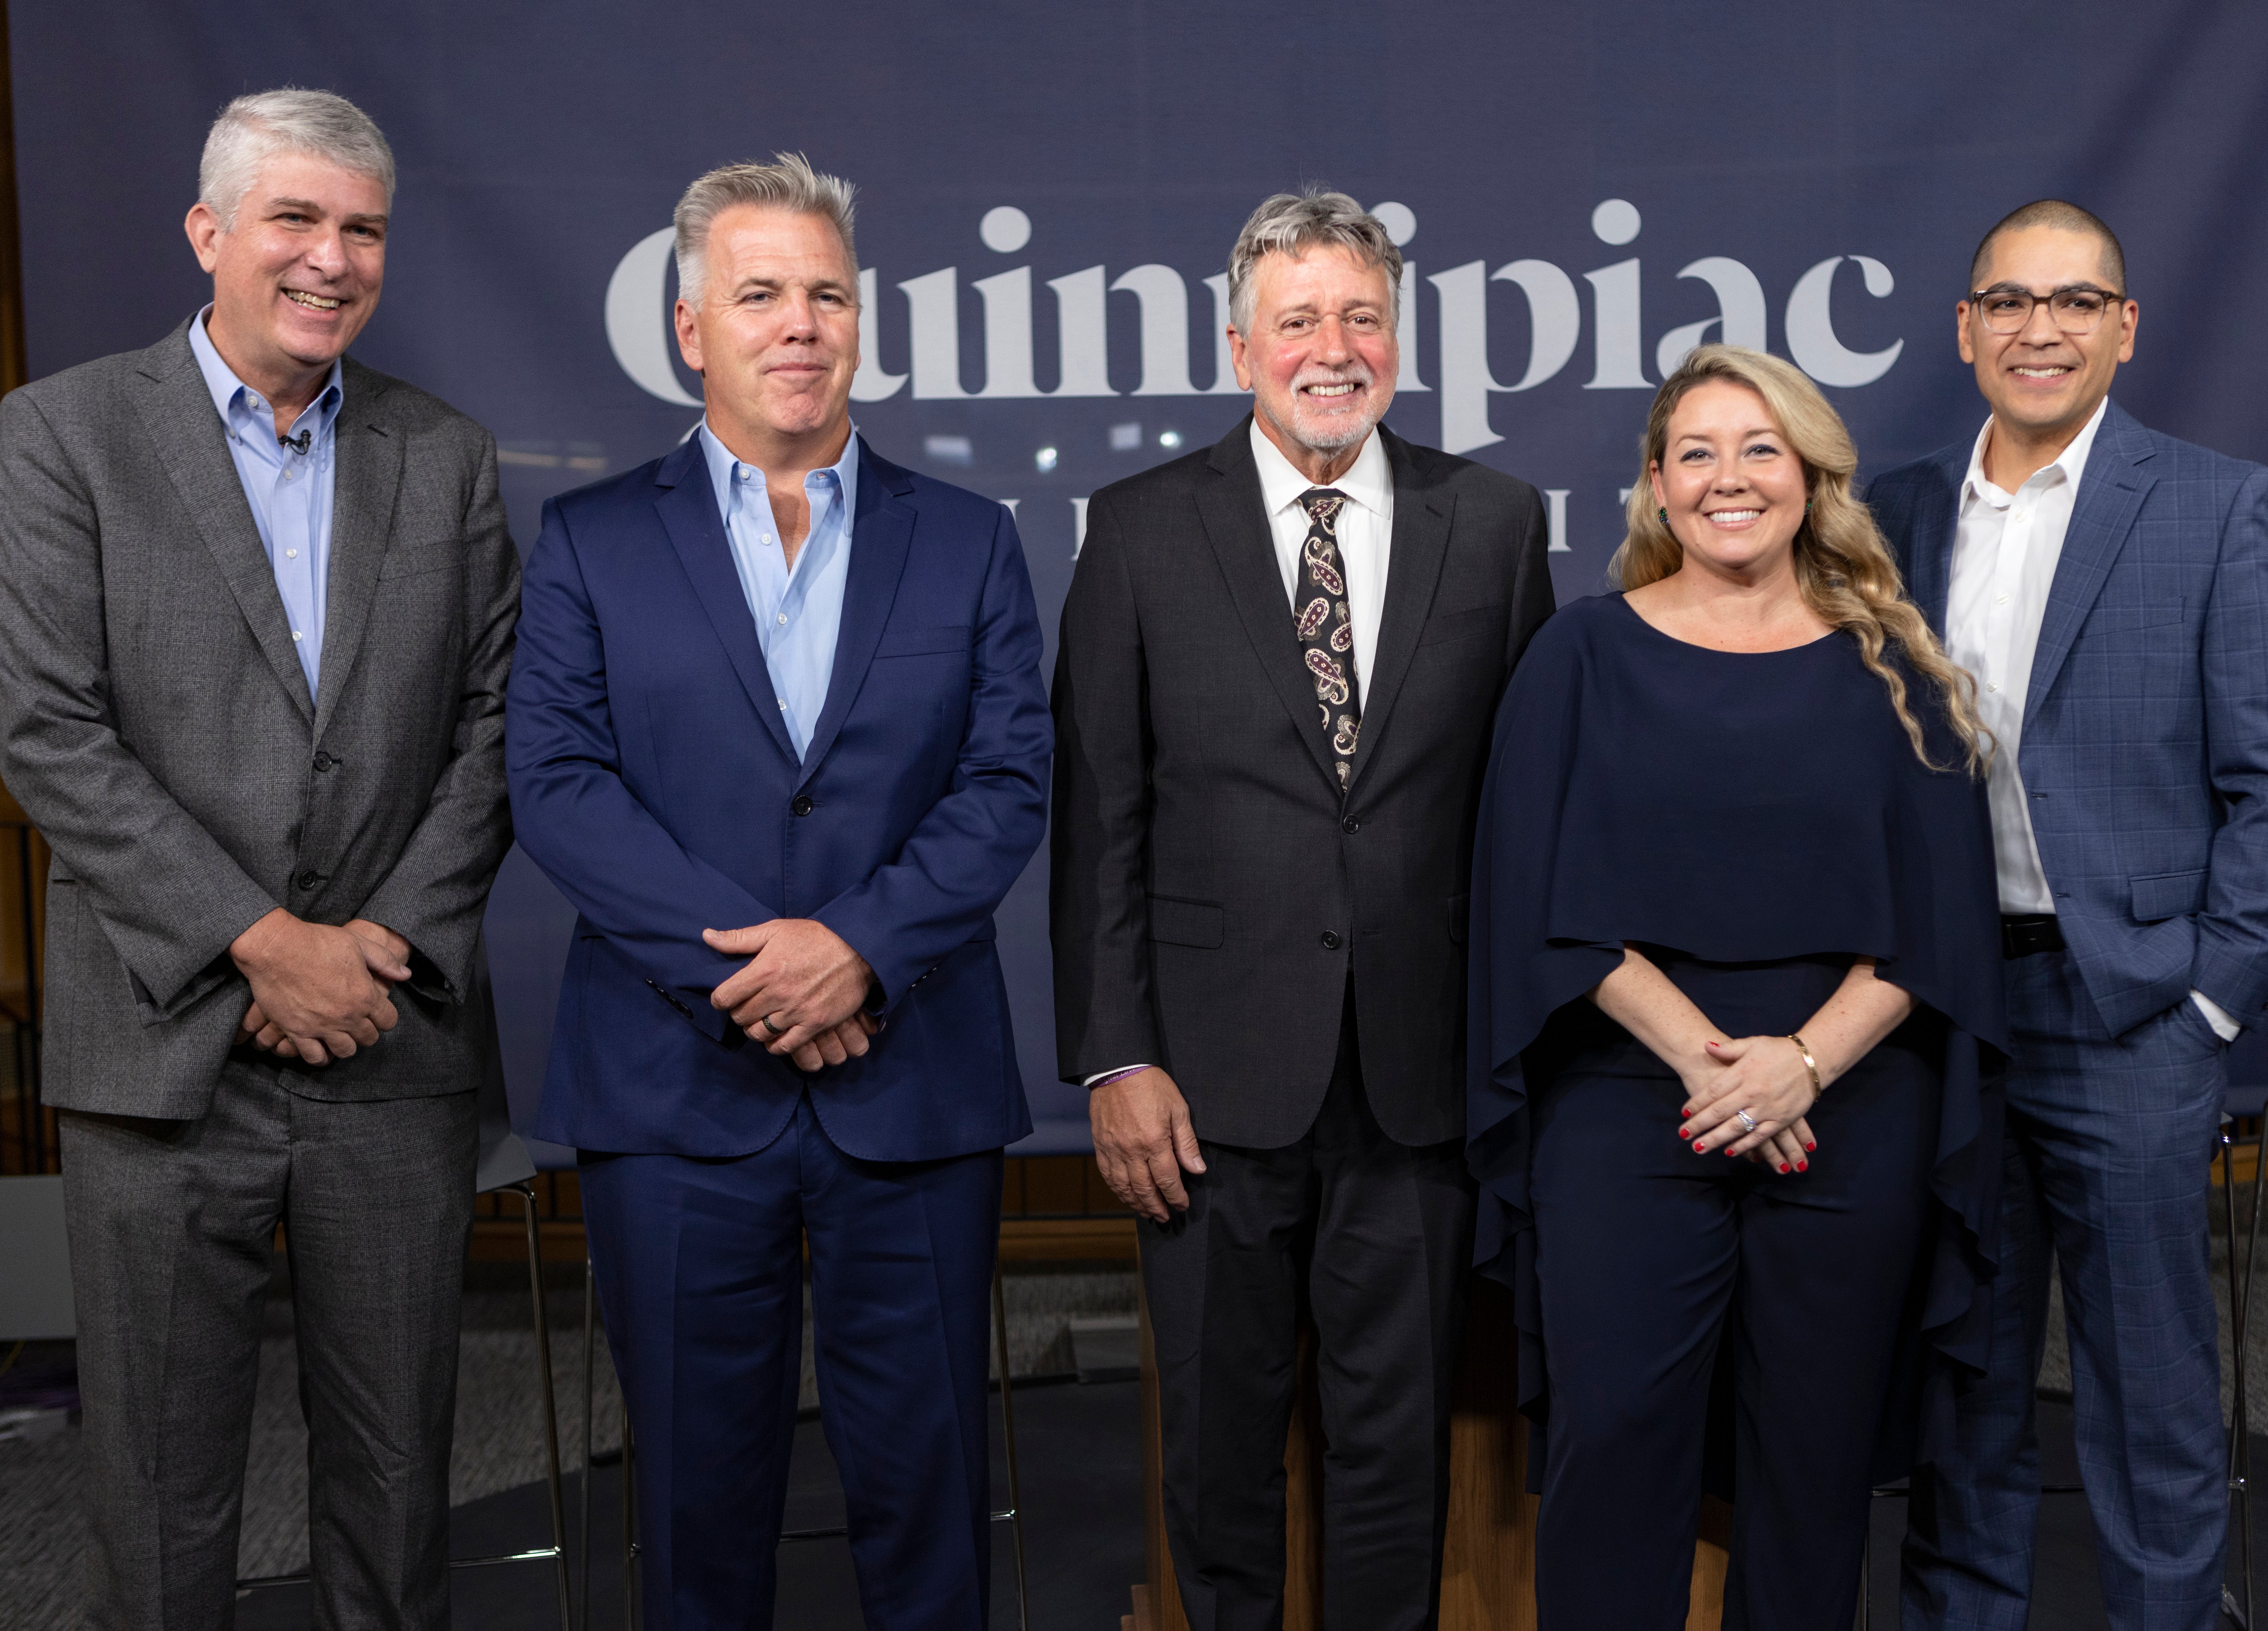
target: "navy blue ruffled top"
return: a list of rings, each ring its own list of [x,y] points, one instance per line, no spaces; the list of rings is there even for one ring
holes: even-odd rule
[[[1469,939],[1469,1158],[1482,1191],[1476,1262],[1514,1292],[1522,1409],[1541,1420],[1547,1402],[1528,1191],[1530,1071],[1549,1072],[1552,1050],[1535,1046],[1556,1011],[1580,1000],[1620,963],[1627,941],[1718,964],[1863,956],[1944,1021],[1940,1127],[1918,1342],[1955,1369],[1981,1372],[1988,1357],[1988,1284],[1996,1257],[1999,1120],[1997,1080],[2006,1046],[1997,890],[1984,784],[1962,769],[1962,749],[1926,683],[1907,673],[1908,707],[1922,723],[1938,771],[1923,765],[1854,638],[1842,631],[1782,653],[1724,653],[1666,636],[1613,594],[1572,602],[1543,627],[1522,657],[1499,711],[1477,825]],[[1942,1365],[1913,1368],[1910,1402],[1923,1406],[1924,1373],[1948,1377]]]

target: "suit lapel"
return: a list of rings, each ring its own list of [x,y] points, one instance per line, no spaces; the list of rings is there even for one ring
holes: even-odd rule
[[[315,712],[271,566],[227,446],[225,433],[189,344],[185,324],[170,337],[144,353],[139,367],[146,384],[136,400],[159,461],[238,605],[255,642],[294,705],[311,723]]]
[[[2028,731],[2131,532],[2137,512],[2156,479],[2141,467],[2152,452],[2138,424],[2112,403],[2091,447],[2050,592],[2028,684],[2024,725]]]
[[[847,580],[828,693],[804,758],[802,780],[806,780],[823,761],[864,682],[890,615],[909,553],[917,517],[913,507],[902,500],[913,491],[911,479],[902,469],[880,459],[862,438],[860,441]]]
[[[382,389],[375,375],[350,360],[343,373],[344,399],[336,420],[334,441],[335,475],[324,631],[315,712],[316,734],[325,728],[350,676],[365,632],[382,558],[388,543],[405,454],[403,439],[391,434],[380,422]]]
[[[1373,657],[1373,673],[1363,684],[1361,727],[1349,783],[1351,791],[1378,751],[1377,744],[1407,674],[1434,596],[1450,536],[1454,502],[1420,483],[1415,467],[1417,456],[1410,446],[1381,427],[1379,431],[1392,469],[1395,498],[1386,591]]]
[[[777,697],[739,577],[697,432],[664,459],[654,480],[660,490],[654,506],[705,614],[761,722],[791,763],[796,759],[793,745],[780,718]]]
[[[1201,519],[1233,601],[1265,673],[1317,766],[1336,795],[1338,785],[1322,730],[1316,699],[1306,675],[1288,597],[1285,593],[1249,442],[1249,415],[1214,446],[1208,463],[1216,476],[1199,488],[1197,496]]]
[[[1959,494],[1965,479],[1968,454],[1964,449],[1950,465],[1941,461],[1935,468],[1938,478],[1915,495],[1908,525],[1907,591],[1933,630],[1943,638],[1949,598],[1950,563],[1957,533]]]

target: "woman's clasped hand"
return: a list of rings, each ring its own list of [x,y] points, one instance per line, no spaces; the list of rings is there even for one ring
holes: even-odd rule
[[[1804,1117],[1819,1096],[1800,1046],[1789,1037],[1764,1036],[1707,1041],[1699,1067],[1680,1072],[1689,1090],[1679,1133],[1697,1154],[1720,1150],[1728,1156],[1745,1155],[1788,1174],[1805,1171],[1817,1143]]]

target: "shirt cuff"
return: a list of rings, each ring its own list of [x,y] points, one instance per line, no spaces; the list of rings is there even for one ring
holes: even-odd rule
[[[2235,1042],[2242,1033],[2242,1027],[2233,1016],[2201,992],[2192,989],[2190,997],[2214,1031],[2225,1042]]]
[[[1146,1064],[1137,1064],[1132,1066],[1096,1073],[1084,1079],[1082,1088],[1091,1089],[1153,1066]]]

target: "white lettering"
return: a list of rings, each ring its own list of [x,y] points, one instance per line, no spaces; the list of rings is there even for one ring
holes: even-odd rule
[[[1547,553],[1572,552],[1566,536],[1566,502],[1572,490],[1543,490],[1547,501],[1548,538]]]
[[[1087,511],[1089,499],[1086,496],[1070,499],[1074,511],[1074,544],[1072,558],[1077,559],[1082,548],[1086,527]]]
[[[1104,267],[1098,265],[1048,282],[1057,297],[1058,317],[1059,383],[1051,395],[1065,397],[1115,396],[1108,375],[1107,295]]]
[[[1903,350],[1903,338],[1881,351],[1861,354],[1845,348],[1835,333],[1830,307],[1833,280],[1843,256],[1835,256],[1817,263],[1799,279],[1790,295],[1786,312],[1786,332],[1789,354],[1798,365],[1822,385],[1849,387],[1867,385],[1888,373]],[[1895,291],[1895,280],[1888,266],[1867,256],[1847,256],[1859,266],[1867,292],[1875,299],[1886,298]]]
[[[987,399],[1037,397],[1040,394],[1034,380],[1031,312],[1031,271],[1027,266],[975,281],[972,285],[983,299],[986,380],[980,395]]]
[[[1761,284],[1750,269],[1736,260],[1712,255],[1693,262],[1680,270],[1678,277],[1705,282],[1717,296],[1720,315],[1674,329],[1662,337],[1656,351],[1656,367],[1665,378],[1675,371],[1690,351],[1706,341],[1712,328],[1719,328],[1723,343],[1761,350],[1767,348],[1766,301]]]
[[[947,267],[897,284],[907,297],[909,320],[909,351],[913,399],[959,399],[967,396],[960,380],[957,283],[957,268]]]
[[[1639,260],[1634,257],[1583,275],[1594,287],[1595,373],[1584,388],[1652,388],[1641,365]]]
[[[674,328],[666,299],[666,281],[673,255],[674,229],[665,227],[642,239],[622,258],[610,279],[605,299],[604,322],[609,343],[618,365],[635,384],[664,402],[681,406],[702,405],[681,387],[673,365]]]
[[[1236,395],[1243,393],[1236,380],[1227,335],[1230,325],[1230,297],[1227,274],[1220,272],[1204,280],[1214,296],[1215,380],[1204,395]]]
[[[1572,280],[1556,265],[1533,259],[1512,262],[1489,276],[1480,260],[1428,277],[1439,293],[1442,411],[1441,444],[1446,452],[1462,453],[1503,439],[1489,427],[1487,398],[1490,393],[1525,391],[1557,374],[1572,355],[1580,336],[1580,307]],[[1488,364],[1487,285],[1491,280],[1515,283],[1528,297],[1531,334],[1528,365],[1518,383],[1506,387],[1495,381]]]
[[[1130,292],[1137,297],[1140,315],[1141,380],[1134,393],[1138,395],[1184,395],[1197,394],[1189,378],[1188,302],[1186,286],[1180,274],[1171,267],[1153,262],[1131,268],[1109,284],[1109,290]]]
[[[880,358],[878,272],[872,267],[859,271],[859,331],[860,361],[850,391],[852,400],[864,402],[887,400],[904,386],[906,374],[889,374],[881,368]]]

